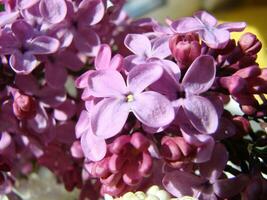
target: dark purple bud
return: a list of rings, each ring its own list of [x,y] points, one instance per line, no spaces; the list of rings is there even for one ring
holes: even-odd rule
[[[258,53],[262,47],[262,44],[254,34],[250,33],[244,33],[246,34],[242,35],[238,42],[239,46],[243,52],[243,53],[247,54],[254,55]]]
[[[185,68],[185,69],[190,66],[193,61],[200,55],[201,51],[201,46],[199,43],[199,41],[196,35],[190,34],[188,34],[184,36],[176,35],[174,35],[170,40],[169,45],[173,56],[179,65],[182,69]]]
[[[18,119],[28,119],[34,117],[36,113],[36,103],[33,97],[22,94],[18,92],[14,95],[13,110],[13,111],[15,115]]]
[[[236,133],[234,137],[237,138],[241,138],[246,135],[251,131],[252,131],[249,121],[245,118],[241,116],[237,116],[233,118],[233,121],[235,125],[236,129]]]
[[[236,94],[240,92],[246,88],[246,81],[242,78],[236,75],[232,75],[234,76],[222,77],[220,79],[220,83],[222,87],[228,90],[230,94]]]

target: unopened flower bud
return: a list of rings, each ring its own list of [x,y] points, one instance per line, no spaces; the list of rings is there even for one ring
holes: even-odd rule
[[[176,35],[171,38],[169,43],[172,54],[175,59],[180,66],[181,68],[185,68],[189,67],[194,60],[200,55],[201,51],[201,47],[199,43],[198,39],[195,35],[191,34],[187,34],[186,36],[182,36]]]
[[[262,47],[262,44],[254,34],[250,33],[244,33],[246,34],[242,35],[238,42],[239,46],[243,52],[247,54],[254,55],[258,53]]]
[[[18,119],[26,119],[34,117],[34,116],[36,113],[36,103],[33,97],[22,94],[18,92],[14,95],[13,110],[13,111],[15,115]]]

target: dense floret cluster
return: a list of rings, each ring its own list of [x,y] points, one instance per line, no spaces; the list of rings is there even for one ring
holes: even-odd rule
[[[13,188],[17,180],[27,176],[41,166],[49,168],[68,191],[80,188],[80,199],[96,199],[107,194],[118,197],[130,191],[145,190],[155,184],[165,188],[174,197],[190,196],[200,200],[240,199],[247,200],[264,199],[267,193],[267,183],[261,174],[267,172],[267,162],[266,151],[267,139],[265,130],[255,131],[251,125],[251,121],[266,128],[267,102],[264,95],[267,91],[267,71],[259,66],[256,60],[262,44],[253,33],[244,33],[238,41],[231,39],[231,32],[239,32],[244,30],[247,25],[243,22],[225,23],[219,24],[212,15],[204,11],[196,12],[193,16],[174,20],[167,19],[165,26],[152,19],[131,20],[122,9],[125,0],[3,0],[4,11],[0,13],[0,53],[1,57],[0,76],[0,193],[14,199],[18,195]],[[234,100],[242,112],[237,113],[229,111],[225,105]]]

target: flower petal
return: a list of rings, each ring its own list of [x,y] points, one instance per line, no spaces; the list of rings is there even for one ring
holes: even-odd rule
[[[82,135],[81,140],[81,147],[86,158],[87,158],[92,161],[99,161],[103,159],[106,154],[107,150],[107,146],[105,140],[97,137],[89,131]]]
[[[75,129],[76,138],[80,138],[83,134],[84,133],[89,129],[90,129],[90,115],[88,111],[84,110],[81,113],[77,123]]]
[[[41,0],[30,0],[32,1],[26,0],[17,0],[17,4],[20,9],[25,9],[29,8]]]
[[[110,66],[109,64],[110,69],[113,69],[119,71],[123,68],[123,59],[124,59],[120,54],[116,54],[111,60],[110,62]]]
[[[141,64],[145,64],[147,61],[148,60],[144,57],[139,56],[135,55],[130,55],[124,58],[124,65],[127,72],[128,70],[128,72],[136,66]]]
[[[105,6],[102,0],[83,0],[79,5],[79,18],[87,22],[85,23],[89,25],[94,25],[101,21],[104,15],[105,11]]]
[[[159,64],[150,63],[148,64],[142,64],[135,67],[129,72],[127,79],[127,85],[129,88],[130,92],[135,93],[140,93],[150,85],[156,81],[161,77],[163,73],[163,69],[162,68]]]
[[[173,196],[178,197],[178,198],[186,195],[191,196],[193,196],[194,192],[194,189],[192,188],[196,187],[201,186],[206,180],[200,177],[194,175],[190,173],[177,170],[176,170],[172,172],[167,172],[162,181],[163,185],[167,191],[173,195]]]
[[[74,43],[76,47],[80,52],[85,54],[88,56],[96,56],[100,43],[100,39],[97,33],[93,30],[91,28],[83,27],[83,28],[75,33],[74,39]]]
[[[90,75],[95,71],[91,70],[88,70],[88,71],[84,73],[75,80],[75,86],[78,88],[86,88],[88,86],[88,82]]]
[[[160,37],[154,41],[153,40],[152,47],[152,52],[151,57],[155,57],[158,58],[163,59],[169,56],[170,54],[171,56],[171,52],[169,46],[169,36],[165,36],[167,37]]]
[[[0,27],[2,27],[8,24],[10,24],[14,22],[19,16],[21,14],[17,11],[13,12],[6,12],[2,11],[1,13],[0,11]]]
[[[148,91],[134,96],[135,100],[131,103],[131,108],[133,112],[138,119],[140,121],[146,125],[153,128],[162,127],[167,125],[171,123],[173,120],[175,116],[174,110],[172,106],[170,101],[164,96],[156,92],[150,91]]]
[[[67,14],[67,6],[65,2],[65,0],[41,0],[39,6],[40,12],[42,16],[43,16],[45,20],[53,24],[59,23],[59,22],[63,21]]]
[[[203,41],[211,48],[216,49],[220,49],[225,47],[230,39],[230,34],[228,30],[214,28],[213,30],[205,29],[203,29],[205,30],[200,32],[200,35]]]
[[[57,39],[47,36],[40,36],[33,39],[30,44],[30,52],[32,52],[34,54],[48,54],[55,53],[58,49],[60,45],[59,41]]]
[[[223,199],[232,197],[244,190],[244,189],[247,185],[249,181],[249,178],[245,175],[242,174],[233,178],[225,179],[221,179],[216,181],[213,186],[213,189],[216,194],[217,195]]]
[[[99,71],[95,71],[90,74],[90,77],[88,81],[88,88],[93,96],[98,97],[109,97],[122,96],[122,95],[127,93],[127,90],[124,79],[120,73],[114,70],[101,70]]]
[[[199,20],[196,19],[192,17],[184,17],[179,20],[175,21],[171,24],[171,28],[176,32],[180,34],[184,34],[186,33],[199,31],[203,29],[204,28],[203,24],[200,23]]]
[[[227,22],[229,23],[224,23],[217,26],[218,29],[222,29],[227,30],[231,32],[235,31],[238,32],[243,31],[246,27],[246,23],[244,22]]]
[[[205,11],[199,11],[195,13],[194,16],[195,17],[201,20],[204,25],[207,25],[212,27],[216,25],[217,23],[217,19],[209,13]]]
[[[106,44],[102,44],[99,49],[98,53],[94,61],[95,63],[95,68],[98,70],[104,69],[108,69],[109,67],[109,66],[111,59],[111,53],[112,55],[111,48]]]
[[[25,21],[23,20],[19,20],[15,21],[12,25],[11,28],[13,32],[16,36],[21,42],[24,42],[29,39],[33,36],[33,31],[34,33],[33,27]]]
[[[35,56],[29,52],[27,52],[23,54],[21,52],[17,51],[15,53],[11,55],[9,62],[11,67],[16,73],[20,74],[24,74],[26,75],[31,73],[35,68],[38,64],[38,61],[37,61]]]
[[[63,88],[67,79],[67,74],[68,76],[66,69],[62,66],[55,64],[47,63],[45,66],[45,77],[47,84],[51,87],[56,89],[59,88]]]
[[[226,149],[223,144],[217,143],[213,151],[211,159],[208,162],[200,164],[199,163],[200,175],[208,179],[212,182],[213,182],[220,177],[225,167],[228,160],[228,153]]]
[[[151,53],[151,43],[149,39],[144,35],[140,34],[128,34],[125,38],[124,43],[127,48],[135,54],[140,56],[151,57],[149,56]]]
[[[120,132],[125,124],[129,114],[129,109],[128,104],[120,100],[115,99],[111,98],[106,98],[99,102],[93,109],[91,117],[91,125],[93,134],[94,134],[99,137],[106,139],[110,138],[114,136]],[[116,120],[112,120],[115,118],[116,116]]]
[[[215,79],[216,69],[215,65],[214,60],[211,56],[208,56],[204,55],[206,56],[201,56],[196,59],[191,65],[187,71],[182,81],[182,86],[188,95],[189,94],[199,94],[204,92],[208,90],[212,85]]]
[[[183,105],[185,113],[192,124],[196,129],[202,133],[210,134],[215,132],[218,126],[218,116],[216,110],[213,105],[209,100],[204,97],[198,96],[191,96],[190,98],[186,98],[183,102]]]

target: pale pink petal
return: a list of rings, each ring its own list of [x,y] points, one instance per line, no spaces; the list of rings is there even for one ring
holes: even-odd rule
[[[134,100],[130,105],[133,112],[139,121],[148,126],[154,128],[166,126],[172,122],[175,116],[174,110],[172,106],[170,101],[164,96],[156,92],[151,91],[147,91],[137,95],[134,95]]]
[[[217,26],[218,29],[222,29],[227,30],[231,32],[236,31],[236,32],[240,32],[244,30],[246,27],[246,23],[244,22],[226,22],[228,23],[224,23]]]
[[[194,16],[195,17],[201,20],[203,24],[210,26],[211,26],[211,27],[216,25],[217,23],[217,19],[213,16],[207,12],[205,11],[199,11],[195,13]]]
[[[88,71],[84,73],[75,80],[75,86],[78,88],[86,88],[88,86],[88,82],[90,75],[95,71],[91,70],[88,70]]]
[[[67,79],[67,72],[65,68],[59,65],[55,64],[47,63],[45,66],[45,78],[48,85],[53,88],[63,88]]]
[[[105,13],[105,6],[102,0],[83,0],[79,5],[79,18],[82,20],[86,21],[86,24],[90,25],[94,25],[100,22],[102,19]]]
[[[127,93],[127,90],[124,79],[120,73],[114,70],[99,70],[101,71],[96,71],[90,74],[90,77],[88,81],[88,88],[93,96],[98,97],[109,97],[122,96],[122,95]]]
[[[111,98],[106,98],[99,102],[93,109],[91,117],[91,125],[93,134],[94,134],[99,137],[107,139],[112,137],[118,134],[122,129],[125,124],[129,114],[129,108],[127,103],[121,100],[119,100]]]
[[[60,22],[63,21],[66,16],[67,12],[67,6],[65,2],[65,0],[41,0],[39,6],[40,12],[44,19],[50,23],[51,23],[55,24]]]
[[[29,8],[40,1],[41,0],[29,0],[31,1],[27,0],[17,0],[17,4],[20,9],[25,9]]]
[[[125,38],[124,42],[125,46],[135,54],[141,56],[150,57],[152,48],[150,40],[144,35],[140,34],[128,34]]]
[[[208,90],[212,85],[215,79],[216,69],[214,59],[210,56],[208,56],[204,55],[197,58],[191,65],[187,71],[182,81],[182,86],[186,92],[186,93],[191,94],[199,94],[204,92]]]
[[[118,71],[122,70],[123,64],[123,58],[120,54],[116,54],[111,60],[110,63],[109,67],[111,68],[109,69],[113,69]]]
[[[87,158],[92,161],[99,161],[103,159],[106,154],[107,150],[107,146],[105,140],[97,137],[89,131],[82,135],[81,140],[81,147],[86,158]]]
[[[217,143],[213,151],[211,159],[208,162],[200,164],[199,163],[200,175],[208,179],[212,182],[213,182],[220,177],[225,167],[228,160],[228,153],[226,149],[223,144]]]
[[[89,129],[90,129],[90,116],[89,112],[88,112],[85,110],[84,109],[81,113],[77,123],[75,129],[76,138],[80,138],[82,135],[83,134]]]
[[[169,36],[167,37],[161,37],[157,39],[154,42],[153,40],[152,47],[152,52],[151,57],[155,57],[158,58],[163,59],[169,56],[170,54],[171,56],[171,52],[169,46]]]
[[[95,66],[96,70],[107,69],[109,68],[109,66],[111,59],[112,51],[111,53],[111,48],[106,44],[102,44],[99,49],[98,53],[94,61],[95,62]]]
[[[192,124],[196,129],[202,133],[206,133],[209,134],[214,133],[217,129],[219,121],[218,116],[216,110],[213,105],[209,100],[204,97],[198,96],[191,96],[190,98],[186,98],[183,102],[183,106],[185,113]]]
[[[127,79],[127,84],[129,88],[130,92],[135,93],[140,93],[150,85],[156,81],[161,77],[163,73],[163,69],[162,68],[159,64],[149,63],[151,64],[142,64],[135,67],[129,72]]]
[[[230,39],[230,35],[229,31],[221,29],[213,28],[213,30],[211,31],[207,29],[204,30],[200,32],[200,36],[201,36],[203,41],[211,48],[216,49],[220,49],[225,47],[228,43]]]
[[[173,22],[171,25],[171,27],[174,31],[175,32],[182,34],[199,31],[203,29],[204,29],[204,27],[202,23],[198,20],[192,17],[185,17],[181,19]]]
[[[38,62],[35,56],[29,52],[27,52],[23,54],[21,52],[17,51],[15,53],[11,55],[9,62],[11,67],[16,73],[21,74],[25,74],[25,75],[29,74],[37,67],[38,63]]]
[[[20,13],[18,11],[12,12],[2,12],[4,11],[0,12],[0,27],[2,27],[8,24],[12,23],[19,17]]]
[[[128,72],[136,66],[141,64],[145,64],[147,61],[148,60],[144,57],[139,56],[135,55],[129,55],[131,56],[126,56],[128,57],[124,58],[124,66],[125,68]]]
[[[174,170],[176,171],[166,173],[166,174],[163,179],[162,182],[165,189],[174,196],[180,198],[178,197],[187,196],[193,196],[194,192],[194,190],[193,188],[201,186],[206,180],[200,177],[194,175],[190,173],[177,170]]]
[[[35,38],[30,42],[30,44],[29,51],[33,53],[34,54],[48,54],[55,53],[58,49],[60,45],[59,41],[57,39],[47,36],[40,36]]]

